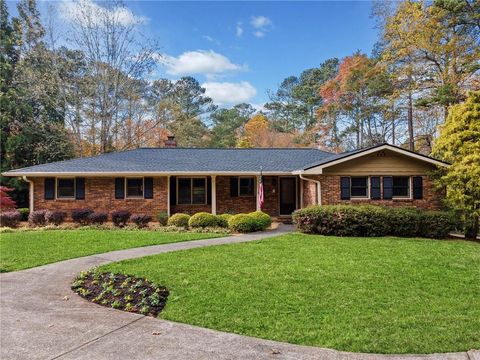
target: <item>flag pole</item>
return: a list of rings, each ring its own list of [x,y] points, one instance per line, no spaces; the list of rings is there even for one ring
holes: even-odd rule
[[[264,204],[264,194],[263,175],[263,168],[264,167],[260,166],[260,174],[258,187],[257,202],[257,210],[259,210],[261,211]]]

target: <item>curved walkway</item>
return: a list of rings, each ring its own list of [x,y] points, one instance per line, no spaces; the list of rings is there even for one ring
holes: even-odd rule
[[[288,225],[271,232],[168,244],[118,251],[74,259],[30,269],[0,275],[1,300],[0,305],[0,359],[197,359],[333,359],[337,360],[350,359],[378,360],[383,359],[405,359],[480,360],[480,352],[421,355],[390,355],[356,354],[305,346],[294,345],[216,331],[120,311],[96,305],[81,298],[70,290],[71,281],[80,271],[109,262],[167,252],[206,246],[258,240],[291,231]]]

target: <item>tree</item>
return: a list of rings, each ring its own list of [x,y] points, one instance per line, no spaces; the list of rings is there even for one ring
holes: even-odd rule
[[[465,102],[451,107],[445,124],[441,127],[439,136],[433,147],[433,155],[438,157],[452,164],[446,170],[441,173],[438,183],[446,188],[446,201],[454,208],[462,211],[466,220],[466,238],[475,239],[479,229],[480,203],[480,91],[470,92]]]
[[[219,109],[211,114],[210,119],[213,126],[211,130],[211,146],[216,147],[234,147],[237,141],[237,137],[241,136],[245,125],[256,110],[249,104],[244,103],[236,105],[232,108],[228,109]]]
[[[15,209],[16,207],[15,201],[11,199],[11,198],[8,194],[8,192],[10,192],[14,189],[3,186],[0,186],[0,208],[1,210],[8,209]]]

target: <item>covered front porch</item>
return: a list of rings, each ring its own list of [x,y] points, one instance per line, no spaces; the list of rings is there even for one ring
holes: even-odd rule
[[[169,215],[176,213],[186,213],[191,214],[203,211],[214,214],[233,213],[246,213],[261,210],[273,217],[279,218],[291,216],[292,212],[302,207],[303,182],[298,176],[288,175],[268,175],[223,174],[210,176],[198,175],[168,176],[168,211]],[[263,181],[264,202],[261,207],[258,195],[261,181]]]

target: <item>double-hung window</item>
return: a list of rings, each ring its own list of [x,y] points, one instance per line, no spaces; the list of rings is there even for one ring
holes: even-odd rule
[[[57,178],[57,198],[62,199],[75,199],[75,178]]]
[[[126,192],[127,198],[143,198],[143,191],[144,189],[143,178],[127,178],[126,181]]]
[[[406,176],[395,176],[392,178],[393,186],[392,194],[394,198],[406,198],[410,197],[410,177]]]
[[[178,182],[177,186],[178,190],[177,201],[178,204],[206,204],[207,190],[206,178],[178,178]]]
[[[351,197],[354,198],[368,198],[368,177],[351,177]]]
[[[253,177],[240,177],[239,180],[239,196],[244,196],[246,197],[255,195],[255,178]]]

